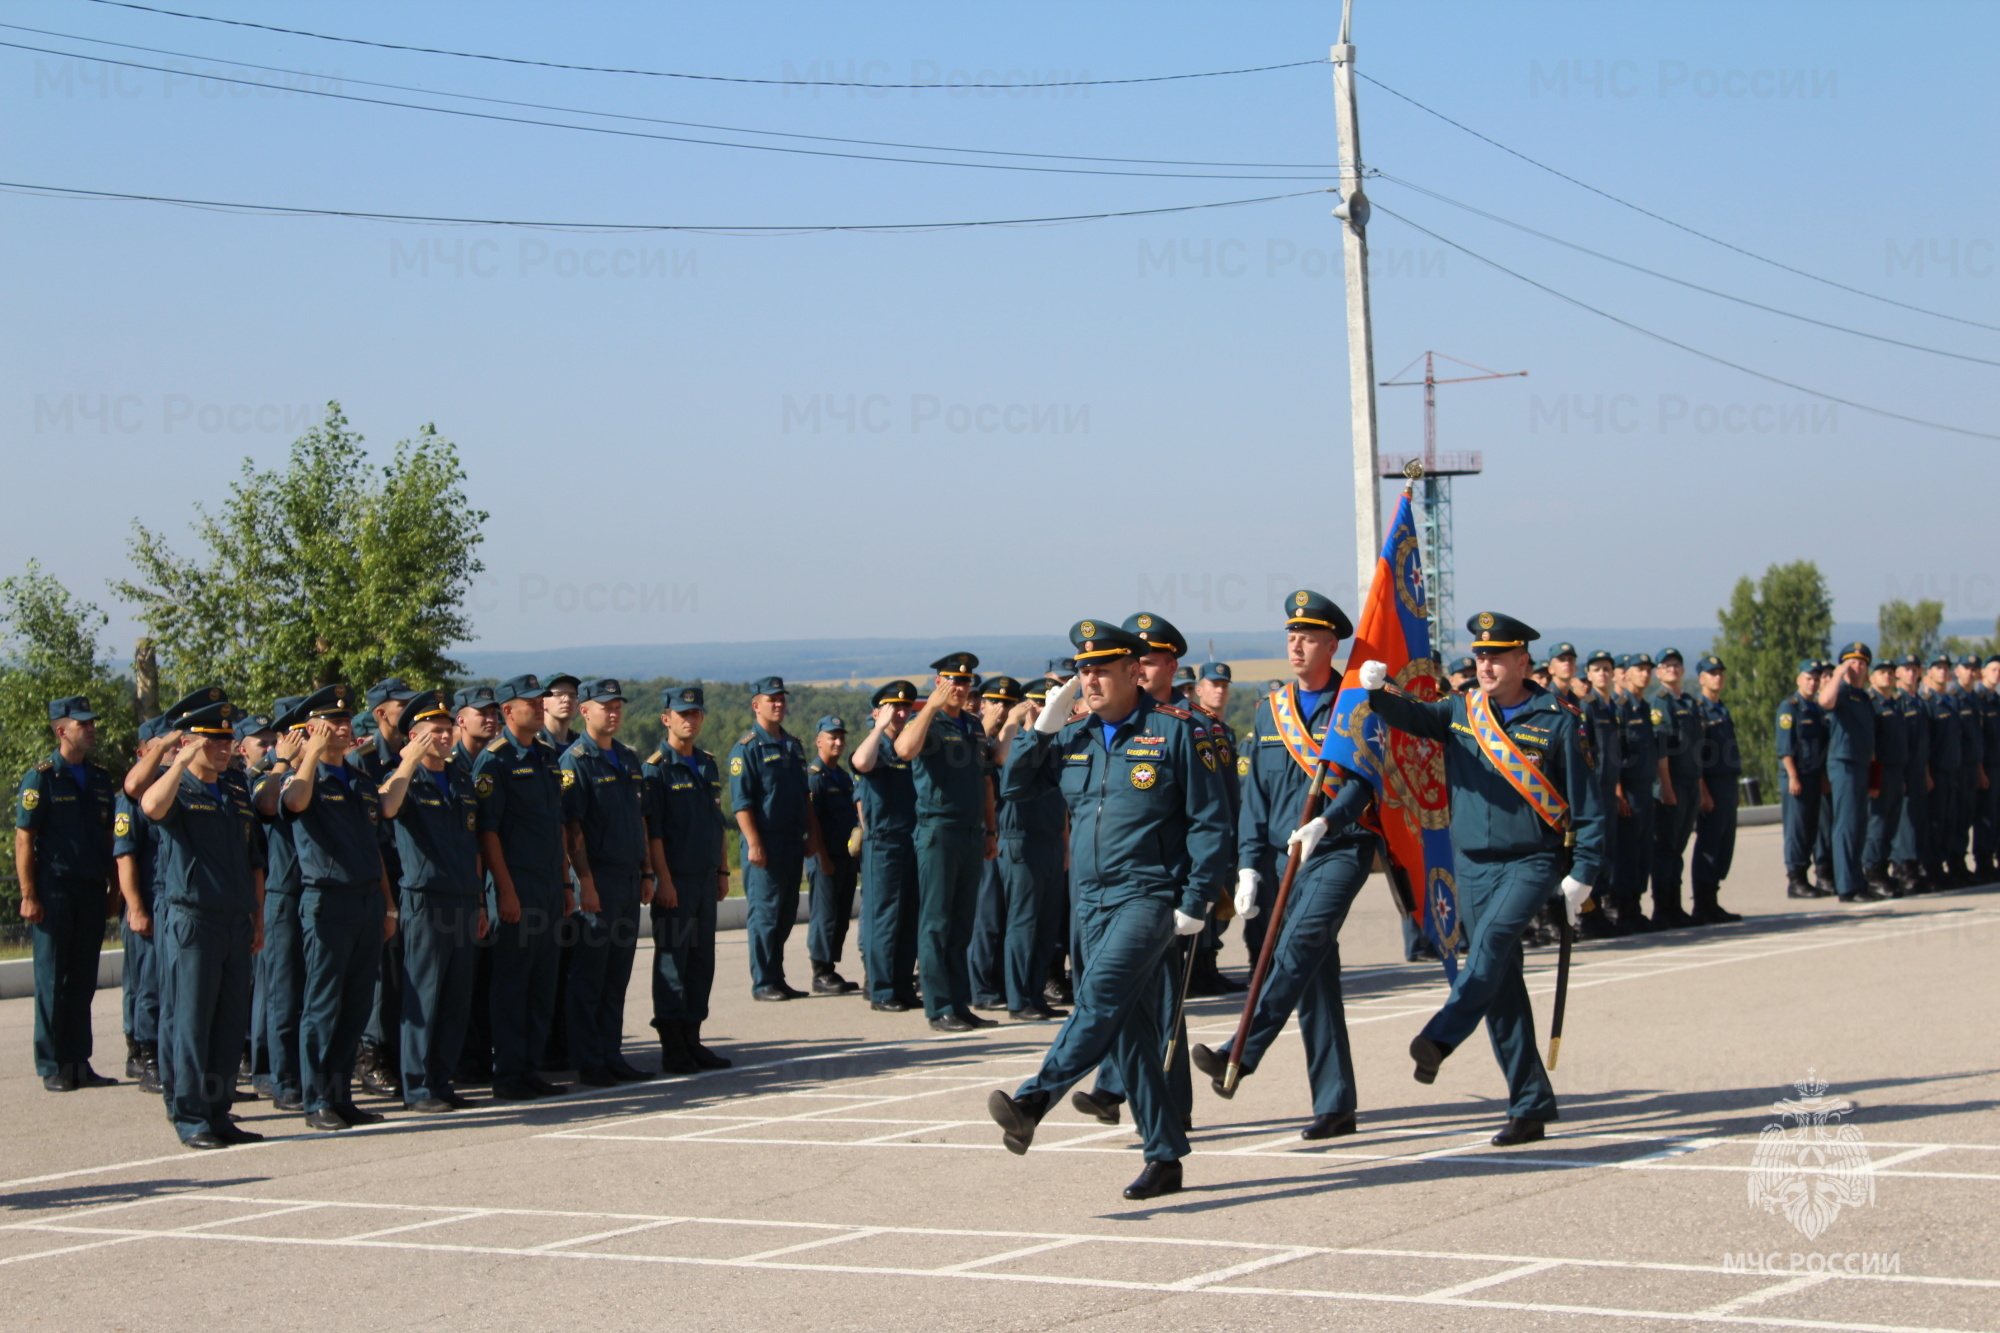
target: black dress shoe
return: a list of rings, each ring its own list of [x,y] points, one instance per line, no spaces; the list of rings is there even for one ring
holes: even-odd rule
[[[259,1133],[242,1129],[231,1123],[222,1130],[216,1132],[226,1143],[232,1146],[244,1145],[264,1141],[265,1136]]]
[[[1064,1016],[1056,1011],[1042,1007],[1008,1011],[1010,1019],[1023,1022],[1044,1022],[1056,1020]]]
[[[620,1059],[608,1066],[611,1073],[620,1083],[633,1083],[651,1081],[655,1075],[634,1066]]]
[[[975,1010],[985,1012],[1000,1012],[1006,1009],[1005,1000],[996,997],[981,999],[976,999],[971,1007]]]
[[[382,1113],[363,1110],[349,1103],[334,1106],[333,1110],[348,1126],[353,1127],[382,1123],[386,1118]]]
[[[1306,1140],[1320,1140],[1357,1134],[1357,1120],[1353,1113],[1329,1113],[1318,1115],[1301,1130],[1300,1137]]]
[[[437,1094],[438,1098],[448,1104],[453,1110],[460,1110],[469,1108],[475,1104],[473,1100],[453,1091],[448,1091]]]
[[[1449,1054],[1449,1048],[1421,1035],[1412,1039],[1409,1052],[1415,1062],[1414,1077],[1419,1083],[1428,1084],[1433,1083],[1443,1059]]]
[[[495,1099],[510,1101],[524,1101],[537,1099],[542,1095],[530,1080],[520,1078],[511,1078],[497,1081],[491,1085],[491,1094]]]
[[[619,1080],[607,1067],[579,1071],[577,1081],[587,1086],[604,1088],[617,1086]]]
[[[70,1067],[64,1065],[56,1073],[44,1076],[42,1083],[45,1090],[52,1092],[74,1092],[78,1086]]]
[[[318,1131],[342,1131],[349,1127],[347,1121],[331,1108],[322,1108],[306,1114],[305,1120],[308,1127]]]
[[[1144,1200],[1182,1190],[1183,1176],[1181,1164],[1178,1160],[1165,1162],[1148,1162],[1138,1177],[1123,1190],[1123,1197],[1129,1200]]]
[[[1123,1100],[1106,1094],[1098,1094],[1079,1088],[1072,1091],[1071,1104],[1074,1109],[1107,1125],[1119,1124],[1121,1116],[1120,1107]]]
[[[1044,1001],[1052,1006],[1073,1003],[1073,995],[1071,987],[1064,981],[1052,980],[1044,986],[1043,995]]]
[[[448,1113],[458,1109],[449,1101],[437,1096],[430,1096],[408,1105],[406,1109],[414,1113],[428,1115]]]
[[[1225,1082],[1228,1062],[1226,1056],[1204,1044],[1197,1043],[1190,1046],[1189,1054],[1192,1065],[1203,1074],[1210,1078],[1214,1092],[1223,1099],[1232,1099],[1236,1089],[1227,1087]],[[1239,1069],[1239,1080],[1244,1072]]]
[[[785,992],[787,997],[793,999],[809,997],[809,992],[793,987],[788,983],[780,982],[778,988]]]
[[[116,1086],[117,1080],[97,1074],[87,1061],[73,1066],[73,1076],[78,1088],[88,1088]]]
[[[811,985],[812,993],[830,995],[844,995],[853,993],[859,990],[859,986],[842,978],[838,973],[829,972],[814,976]]]
[[[1028,1150],[1040,1120],[1046,1113],[1048,1102],[1045,1094],[1033,1094],[1017,1099],[1000,1090],[989,1093],[987,1107],[990,1117],[1003,1129],[1003,1145],[1014,1155],[1023,1155]]]
[[[704,1046],[700,1039],[701,1021],[683,1021],[681,1026],[685,1047],[688,1053],[702,1070],[718,1070],[732,1067],[733,1062]]]
[[[281,1091],[274,1096],[272,1105],[274,1110],[285,1112],[297,1112],[303,1110],[303,1099],[301,1094],[296,1092],[285,1092]]]
[[[764,1002],[782,1002],[794,998],[794,993],[788,987],[780,986],[766,986],[753,989],[752,996],[754,1000]]]
[[[1544,1122],[1537,1120],[1510,1118],[1503,1129],[1494,1135],[1490,1141],[1494,1146],[1511,1147],[1542,1140],[1544,1136]]]
[[[960,1010],[956,1015],[974,1028],[985,1028],[999,1026],[997,1020],[983,1018],[973,1012]]]
[[[1246,992],[1249,988],[1247,982],[1218,971],[1216,981],[1221,992],[1225,994],[1234,994]]]
[[[881,1012],[896,1013],[908,1012],[912,1006],[898,998],[888,1000],[871,1000],[870,1005],[871,1009]]]
[[[183,1141],[185,1146],[195,1149],[221,1149],[230,1146],[229,1142],[212,1131],[201,1131]]]
[[[569,1090],[568,1085],[555,1083],[541,1078],[538,1074],[528,1076],[527,1083],[542,1097],[558,1096],[566,1094]]]
[[[933,1030],[955,1034],[975,1031],[975,1024],[955,1013],[947,1013],[929,1020],[929,1025]]]

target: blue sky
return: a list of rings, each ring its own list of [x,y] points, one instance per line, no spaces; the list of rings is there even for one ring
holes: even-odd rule
[[[429,420],[462,446],[489,529],[474,613],[484,647],[1042,632],[1149,603],[1194,633],[1259,629],[1292,585],[1353,599],[1346,344],[1331,197],[1065,226],[780,237],[569,234],[231,213],[2,194],[6,369],[0,396],[11,482],[0,569],[35,558],[132,628],[109,592],[133,517],[174,532],[250,458],[278,460],[306,414],[333,397],[382,450]],[[1458,600],[1561,626],[1704,625],[1740,573],[1810,557],[1830,576],[1840,619],[1868,621],[1886,596],[1941,596],[1953,617],[2000,612],[1989,531],[2000,446],[1836,407],[1702,360],[1554,300],[1378,212],[1371,228],[1379,379],[1428,349],[1530,377],[1440,390],[1440,447],[1483,451],[1487,472],[1458,486]],[[2000,10],[1984,4],[1838,5],[1358,4],[1354,33],[1364,74],[1580,180],[1759,254],[1909,305],[2000,325],[2000,185],[1990,167]],[[1307,190],[1320,182],[1040,174],[798,156],[483,122],[0,48],[5,180],[198,198],[453,216],[708,224],[923,222],[1147,209]],[[1332,163],[1334,112],[1327,67],[1150,84],[1027,91],[812,89],[569,72],[330,43],[74,0],[20,0],[5,22],[194,54],[170,59],[0,28],[0,40],[242,78],[223,58],[306,71],[319,89],[470,107],[362,86],[358,80],[764,130],[1030,152],[1257,163]],[[284,4],[189,0],[190,11],[378,40],[574,63],[738,75],[896,82],[1104,79],[1319,59],[1337,33],[1337,5]],[[1378,205],[1630,322],[1778,377],[1904,414],[1999,433],[1994,367],[1901,349],[1746,309],[1581,256],[1385,180],[1370,190]],[[1747,299],[1924,346],[2000,361],[2000,334],[1855,297],[1698,240],[1548,175],[1364,83],[1364,156],[1372,167],[1510,220]],[[1420,391],[1380,391],[1384,451],[1419,446]],[[1321,177],[1323,170],[1127,169]]]

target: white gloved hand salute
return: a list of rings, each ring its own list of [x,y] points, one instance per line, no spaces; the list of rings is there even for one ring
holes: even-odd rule
[[[1070,678],[1048,694],[1041,711],[1034,724],[1034,730],[1045,735],[1052,735],[1060,731],[1070,719],[1071,708],[1081,688],[1081,677],[1077,675]]]
[[[1287,839],[1287,849],[1297,845],[1300,849],[1300,858],[1302,862],[1311,856],[1315,848],[1327,833],[1329,827],[1324,817],[1316,817],[1292,832]]]
[[[1363,689],[1374,690],[1384,688],[1387,683],[1388,673],[1386,663],[1375,660],[1369,660],[1360,667],[1359,682]]]
[[[1186,936],[1194,934],[1200,931],[1206,923],[1204,918],[1190,915],[1176,909],[1174,915],[1174,935],[1179,936]]]
[[[1582,905],[1589,897],[1592,891],[1592,886],[1565,875],[1560,884],[1560,891],[1564,900],[1569,920],[1573,926],[1580,924],[1580,910]]]
[[[1237,916],[1246,921],[1254,918],[1262,911],[1256,900],[1261,877],[1255,869],[1245,867],[1239,870],[1237,887],[1234,897],[1234,903]]]

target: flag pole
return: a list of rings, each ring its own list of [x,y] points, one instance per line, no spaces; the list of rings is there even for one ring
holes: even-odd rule
[[[1302,863],[1299,844],[1293,842],[1288,849],[1287,860],[1249,985],[1238,1026],[1230,1045],[1230,1055],[1223,1081],[1224,1095],[1233,1094],[1241,1076],[1241,1053],[1251,1027],[1256,1005],[1265,983],[1288,902]],[[1314,768],[1308,793],[1296,828],[1317,817],[1323,797],[1323,785],[1331,763],[1323,756]]]
[[[1566,999],[1570,973],[1572,949],[1575,933],[1565,907],[1560,925],[1560,940],[1556,984],[1553,1003],[1552,1026],[1547,1068],[1552,1071],[1556,1068],[1564,1023]]]

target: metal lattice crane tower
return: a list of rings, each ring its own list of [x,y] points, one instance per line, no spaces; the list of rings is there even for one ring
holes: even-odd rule
[[[1451,654],[1455,638],[1455,594],[1451,478],[1481,473],[1484,459],[1479,451],[1436,452],[1436,385],[1526,376],[1528,372],[1496,372],[1429,350],[1421,356],[1425,371],[1422,380],[1393,379],[1381,382],[1383,387],[1424,387],[1424,450],[1422,456],[1381,455],[1379,471],[1382,477],[1402,477],[1412,461],[1421,467],[1421,507],[1416,515],[1430,616],[1432,653],[1441,666]],[[1483,373],[1440,380],[1434,375],[1436,357]],[[1417,364],[1414,360],[1397,375],[1406,373]]]

